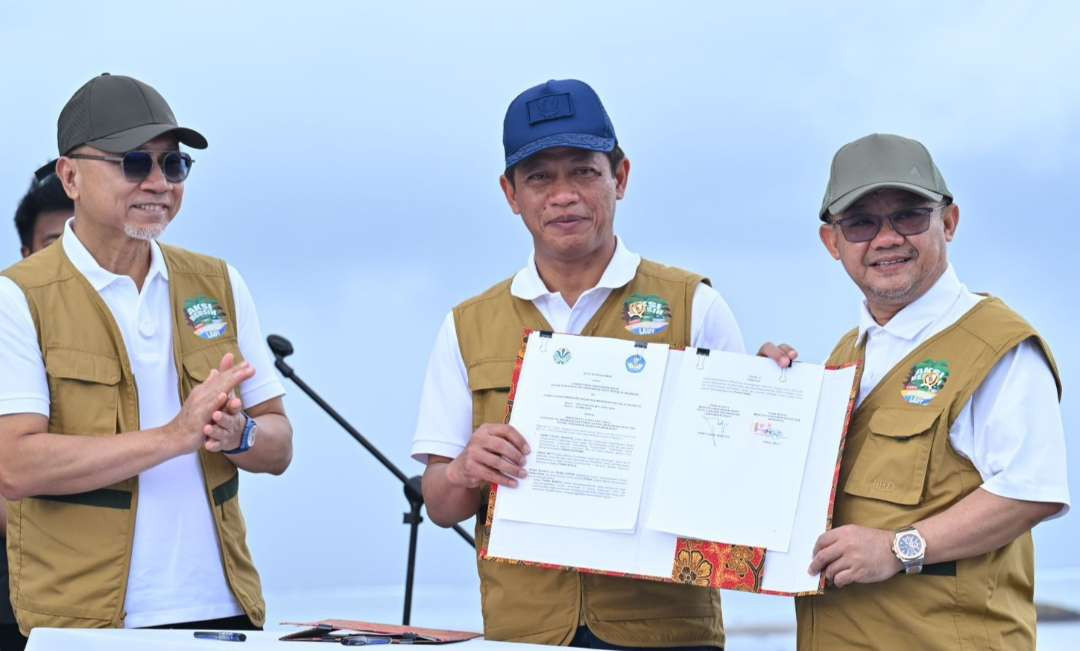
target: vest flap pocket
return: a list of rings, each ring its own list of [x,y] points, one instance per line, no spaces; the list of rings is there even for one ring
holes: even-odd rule
[[[512,383],[516,359],[507,360],[499,359],[492,359],[476,363],[468,369],[468,380],[470,390],[474,392],[495,389],[508,390]]]
[[[235,358],[234,363],[239,365],[243,359],[236,347],[227,343],[210,346],[186,353],[183,359],[183,365],[187,374],[198,383],[205,381],[211,370],[218,367],[223,356],[227,353],[232,352]]]
[[[936,424],[942,413],[941,409],[920,409],[878,408],[871,417],[867,436],[857,454],[843,488],[846,494],[908,506],[918,505],[922,500]]]
[[[119,383],[121,376],[120,364],[117,359],[93,353],[68,349],[51,348],[47,351],[45,363],[48,374],[54,378],[76,380],[98,384],[115,385]]]
[[[924,433],[930,428],[940,415],[940,410],[919,408],[911,409],[879,408],[872,415],[869,424],[870,431],[877,435],[898,439],[906,439]]]

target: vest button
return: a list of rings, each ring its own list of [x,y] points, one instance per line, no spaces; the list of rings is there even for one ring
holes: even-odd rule
[[[154,325],[152,321],[147,320],[140,323],[139,327],[139,331],[142,336],[146,338],[150,338],[154,335],[155,331]]]

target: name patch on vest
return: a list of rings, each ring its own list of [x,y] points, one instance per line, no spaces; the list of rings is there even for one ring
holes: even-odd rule
[[[224,335],[227,330],[228,324],[225,312],[217,300],[204,295],[200,295],[195,297],[187,299],[184,304],[184,313],[186,322],[190,326],[197,337],[208,340],[215,339]]]
[[[671,319],[671,310],[667,301],[657,295],[643,295],[635,293],[628,298],[624,304],[623,316],[626,329],[633,334],[645,336],[663,333],[667,328]]]
[[[945,385],[949,375],[949,363],[944,360],[936,361],[929,358],[913,366],[911,374],[901,390],[901,397],[910,404],[919,405],[927,405],[933,400]]]

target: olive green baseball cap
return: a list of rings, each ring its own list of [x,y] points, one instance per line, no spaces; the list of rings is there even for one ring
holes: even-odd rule
[[[940,201],[944,198],[953,199],[943,177],[925,146],[918,141],[891,134],[871,134],[843,146],[834,156],[826,190],[819,215],[822,221],[828,221],[828,214],[836,215],[841,213],[865,195],[882,188],[894,188],[909,191],[933,201]]]
[[[180,142],[192,148],[205,149],[208,145],[206,138],[195,130],[179,126],[171,109],[163,97],[149,85],[130,77],[105,73],[90,80],[77,90],[62,109],[56,126],[59,155],[65,155],[81,145],[89,145],[108,153],[125,153],[167,133],[175,134]]]

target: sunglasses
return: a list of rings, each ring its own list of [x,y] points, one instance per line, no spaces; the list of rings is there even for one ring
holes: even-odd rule
[[[139,151],[129,151],[120,156],[108,156],[84,154],[69,154],[68,158],[76,159],[97,160],[118,163],[126,179],[130,182],[139,183],[145,180],[152,173],[155,158],[166,180],[171,183],[181,183],[187,178],[194,160],[186,153],[174,151],[161,152]]]
[[[835,225],[839,226],[845,239],[852,243],[859,243],[873,240],[880,232],[884,222],[888,221],[893,231],[905,237],[920,234],[928,230],[935,211],[939,206],[922,206],[901,210],[884,216],[871,214],[857,213],[831,222]]]

